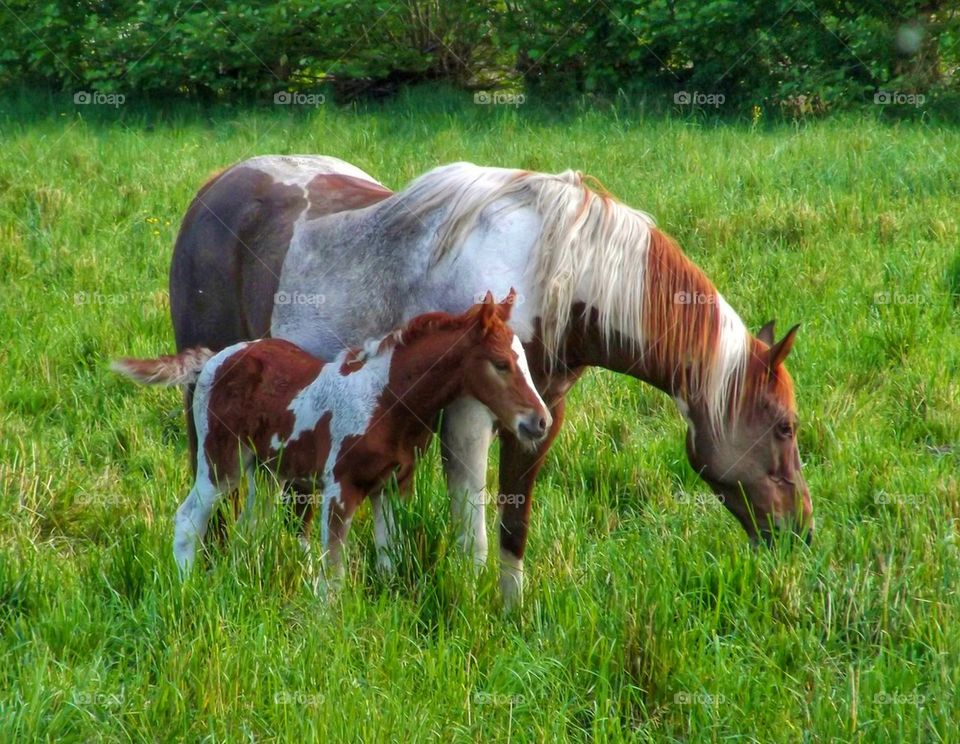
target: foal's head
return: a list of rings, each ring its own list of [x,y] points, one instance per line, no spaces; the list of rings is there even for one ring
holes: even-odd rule
[[[507,325],[516,296],[513,289],[502,303],[497,304],[489,291],[482,303],[473,306],[463,317],[470,334],[470,346],[463,363],[466,394],[476,399],[488,407],[503,427],[511,432],[521,442],[532,446],[544,439],[552,423],[552,417],[533,383],[522,344],[519,339]]]

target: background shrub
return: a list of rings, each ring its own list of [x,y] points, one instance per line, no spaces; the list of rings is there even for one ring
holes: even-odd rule
[[[683,4],[670,0],[589,0],[449,1],[323,0],[317,3],[191,2],[187,0],[46,2],[11,0],[0,11],[0,82],[9,85],[42,84],[64,88],[203,96],[263,95],[281,90],[306,90],[329,83],[345,94],[388,92],[403,83],[441,79],[462,87],[508,83],[557,94],[578,93],[670,96],[684,90],[720,95],[735,108],[774,103],[804,112],[868,102],[881,90],[922,93],[927,100],[956,101],[960,60],[960,10],[948,0],[852,3],[835,0],[712,0]]]

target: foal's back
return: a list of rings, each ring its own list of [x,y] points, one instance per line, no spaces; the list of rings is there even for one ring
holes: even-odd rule
[[[198,380],[194,409],[200,444],[207,460],[217,471],[231,478],[239,469],[238,453],[241,447],[285,477],[300,478],[321,475],[331,453],[345,437],[358,435],[365,431],[379,399],[389,368],[390,352],[369,360],[357,360],[355,350],[344,351],[328,364],[317,359],[290,342],[280,339],[266,339],[235,345],[219,353],[208,362]]]

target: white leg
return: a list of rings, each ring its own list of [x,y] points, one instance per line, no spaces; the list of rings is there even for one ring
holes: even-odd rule
[[[508,551],[501,548],[500,553],[500,583],[505,609],[508,613],[522,604],[523,576],[523,560],[518,558]]]
[[[443,457],[454,525],[458,532],[460,547],[466,554],[471,555],[478,570],[487,562],[487,539],[484,511],[487,495],[485,487],[488,452],[492,440],[494,420],[490,410],[474,399],[464,398],[455,402],[444,411],[443,424],[441,433]]]
[[[395,571],[393,559],[395,549],[396,527],[392,506],[388,497],[381,493],[370,496],[374,522],[374,536],[376,548],[378,569],[383,576],[392,576]]]
[[[314,593],[320,597],[325,596],[326,592],[322,580],[322,571],[318,570],[309,539],[306,535],[301,534],[298,539],[306,569],[307,579]]]
[[[200,471],[194,486],[176,513],[173,546],[174,557],[183,579],[189,572],[194,564],[197,545],[203,538],[206,532],[210,516],[222,492]]]
[[[331,529],[331,515],[337,509],[341,496],[341,486],[332,479],[325,479],[322,506],[323,566],[324,578],[335,592],[344,575],[344,567],[342,557],[343,539],[349,527],[349,523],[340,525],[335,529]]]

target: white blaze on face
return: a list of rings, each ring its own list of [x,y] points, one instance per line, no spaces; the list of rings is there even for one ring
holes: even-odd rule
[[[543,410],[548,430],[552,422],[552,418],[532,379],[527,360],[522,343],[517,335],[514,335],[511,345],[512,350],[515,352],[517,365],[520,370],[527,385],[533,393],[537,401]],[[518,416],[515,425],[518,431],[522,416]]]

